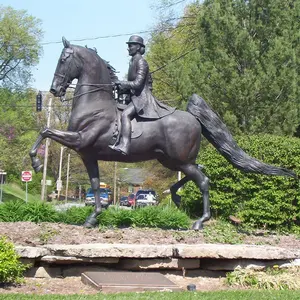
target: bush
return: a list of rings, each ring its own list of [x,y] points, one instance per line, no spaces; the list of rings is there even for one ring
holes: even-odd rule
[[[22,281],[24,272],[27,268],[28,266],[23,265],[19,260],[19,256],[15,252],[13,244],[8,241],[5,237],[0,237],[0,283],[19,283]]]
[[[205,166],[204,172],[210,179],[210,194],[212,213],[215,218],[219,217],[228,218],[229,215],[234,215],[242,219],[242,221],[253,226],[265,226],[271,228],[285,227],[290,229],[300,218],[300,196],[298,182],[294,179],[286,177],[257,175],[257,174],[242,173],[230,164],[210,145],[200,151],[199,162]],[[300,174],[300,140],[296,138],[291,138],[268,135],[262,135],[260,136],[250,136],[237,138],[238,145],[242,148],[250,155],[269,164],[286,167]],[[202,202],[199,203],[200,208],[195,200],[201,198],[199,191],[193,183],[189,182],[184,188],[182,192],[183,198],[182,208],[192,215],[200,216],[202,212]]]
[[[0,205],[0,221],[5,222],[31,221],[36,223],[41,222],[54,222],[58,221],[58,214],[55,209],[52,205],[44,202],[38,201],[30,201],[27,203],[22,200],[15,201],[8,201]]]
[[[53,205],[45,202],[39,201],[29,201],[24,207],[23,217],[23,221],[29,221],[37,223],[42,222],[54,222],[58,221],[58,214]]]
[[[112,207],[102,213],[99,217],[99,222],[101,226],[126,227],[132,226],[139,227],[151,227],[175,229],[184,228],[189,228],[190,224],[190,220],[187,215],[180,211],[176,208],[171,207],[151,206],[132,210],[121,209],[117,207]]]
[[[63,212],[61,212],[58,214],[58,218],[59,222],[65,223],[67,224],[80,225],[84,223],[87,217],[91,214],[95,207],[89,206],[85,207],[72,207]]]
[[[26,204],[23,200],[17,199],[19,200],[13,200],[5,202],[4,203],[0,205],[0,221],[3,222],[14,222],[23,221],[23,214],[24,208]]]

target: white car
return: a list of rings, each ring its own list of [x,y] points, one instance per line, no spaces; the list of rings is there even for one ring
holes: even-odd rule
[[[155,197],[151,197],[151,199],[150,200],[149,194],[139,194],[137,198],[136,199],[136,206],[138,207],[154,205],[157,205],[157,200],[156,202]]]

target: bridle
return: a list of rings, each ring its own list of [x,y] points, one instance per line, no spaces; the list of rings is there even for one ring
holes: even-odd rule
[[[113,87],[115,91],[116,85],[112,83],[106,84],[95,84],[83,83],[81,84],[76,84],[76,86],[99,86],[96,88],[79,94],[74,96],[67,99],[65,99],[62,97],[60,97],[61,102],[63,102],[70,101],[83,95],[99,91],[99,90],[103,90],[103,87]],[[73,49],[68,47],[69,48],[65,48],[64,54],[65,55],[61,58],[62,62],[66,62],[70,56],[74,54],[74,50]],[[56,72],[53,75],[63,79],[61,81],[63,84],[67,75],[71,67],[71,61],[69,58],[69,62],[65,74],[61,74]],[[67,86],[65,89],[69,88],[69,87],[71,83],[70,81],[66,82]],[[79,67],[75,60],[74,62],[77,69],[78,71]]]

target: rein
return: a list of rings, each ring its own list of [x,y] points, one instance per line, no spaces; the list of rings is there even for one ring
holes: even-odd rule
[[[61,102],[65,102],[70,101],[74,99],[83,95],[99,91],[100,90],[102,90],[102,87],[110,86],[114,86],[114,84],[78,84],[78,86],[99,86],[99,87],[89,91],[81,93],[82,94],[75,95],[72,97],[66,99],[61,97],[60,98]],[[76,88],[74,87],[69,87],[74,89]]]

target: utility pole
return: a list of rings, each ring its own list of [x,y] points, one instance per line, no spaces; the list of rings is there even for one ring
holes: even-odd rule
[[[69,179],[69,175],[70,159],[70,153],[68,154],[67,167],[67,172],[66,187],[65,200],[67,203],[68,195],[68,191]]]
[[[82,191],[81,184],[79,186],[79,202],[81,202],[81,195]]]
[[[61,146],[60,158],[59,171],[59,175],[57,181],[57,192],[58,190],[57,200],[60,200],[60,194],[62,187],[61,172],[62,174],[62,162],[63,152],[65,147],[63,146]]]
[[[46,142],[45,151],[44,160],[43,177],[41,195],[41,200],[44,201],[45,201],[45,193],[47,189],[46,184],[47,169],[48,157],[48,150],[50,142],[50,139],[48,138],[47,137]],[[52,104],[52,97],[49,98],[49,103],[48,107],[49,107],[48,111],[47,122],[47,126],[49,129],[50,125],[51,116]]]
[[[181,179],[181,171],[178,171],[177,178],[178,181],[182,180]],[[182,188],[179,188],[179,192],[181,189]]]
[[[115,206],[116,202],[117,188],[117,162],[114,162],[114,194],[113,203]]]

